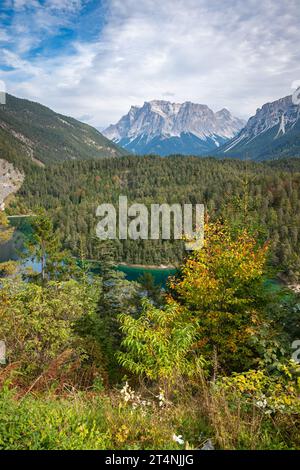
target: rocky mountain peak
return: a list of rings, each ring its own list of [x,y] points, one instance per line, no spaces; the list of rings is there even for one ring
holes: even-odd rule
[[[286,96],[275,101],[266,103],[262,107],[257,109],[255,115],[250,118],[245,127],[234,137],[219,150],[227,156],[236,155],[242,158],[246,155],[255,158],[263,160],[277,156],[296,156],[299,147],[300,107],[293,103],[292,96]]]
[[[237,134],[244,125],[243,121],[231,115],[229,111],[224,108],[215,114],[206,104],[200,104],[187,101],[183,103],[179,103],[162,100],[145,101],[142,106],[132,106],[128,114],[123,116],[115,125],[111,125],[103,132],[106,137],[133,151],[144,151],[145,145],[149,148],[149,143],[155,139],[156,145],[155,151],[160,154],[159,141],[162,140],[165,147],[166,139],[177,139],[176,144],[179,144],[178,139],[186,139],[188,134],[192,140],[199,139],[202,141],[201,146],[201,153],[203,153],[203,148],[208,149],[217,147],[222,143]],[[182,141],[179,146],[182,147]],[[195,153],[193,145],[193,153]]]

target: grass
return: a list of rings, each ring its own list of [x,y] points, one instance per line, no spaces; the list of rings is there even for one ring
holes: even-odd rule
[[[185,426],[184,416],[177,416],[175,421],[171,410],[158,410],[156,406],[152,406],[146,409],[140,407],[136,409],[113,397],[84,392],[69,393],[66,397],[55,397],[51,394],[35,395],[28,395],[18,400],[11,391],[3,390],[0,397],[0,449],[27,450],[55,450],[76,449],[80,450],[97,449],[181,449],[185,447],[175,442],[172,437],[177,432],[177,426]]]
[[[148,401],[139,398],[138,394],[131,400],[126,403],[117,389],[110,396],[105,392],[89,392],[67,391],[63,396],[56,396],[51,392],[36,394],[30,393],[22,397],[5,386],[0,393],[0,450],[6,450],[69,450],[112,449],[121,450],[160,449],[200,449],[207,439],[211,439],[215,447],[219,449],[295,449],[300,447],[299,426],[299,418],[294,416],[266,416],[256,408],[246,409],[238,399],[233,403],[228,401],[224,393],[213,393],[207,385],[199,395],[177,399],[175,403],[159,406],[158,399],[154,397]],[[180,444],[174,441],[173,434],[183,436],[184,444]]]

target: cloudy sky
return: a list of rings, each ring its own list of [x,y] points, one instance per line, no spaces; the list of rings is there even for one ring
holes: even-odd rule
[[[101,129],[118,120],[133,105],[140,105],[145,101],[153,99],[165,99],[173,102],[192,101],[209,105],[215,111],[225,106],[237,116],[247,117],[264,103],[292,93],[291,83],[300,79],[300,15],[299,0],[71,0],[0,0],[0,44],[1,48],[0,75],[10,93],[41,102],[59,112],[73,116]]]

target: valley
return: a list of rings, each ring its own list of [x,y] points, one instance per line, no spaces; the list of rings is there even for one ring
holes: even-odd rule
[[[4,0],[0,2],[0,454],[8,469],[18,459],[43,466],[45,459],[61,461],[62,457],[94,467],[104,465],[142,469],[150,464],[200,467],[220,459],[220,463],[256,464],[261,460],[297,466],[300,441],[300,0]]]
[[[105,139],[103,152],[87,151],[84,125],[79,124],[78,146],[65,131],[66,121],[49,112],[54,128],[37,131],[41,117],[34,104],[30,124],[14,120],[14,128],[0,125],[0,174],[2,205],[0,213],[0,292],[1,338],[5,338],[8,365],[0,369],[1,423],[13,415],[15,424],[0,430],[0,437],[8,448],[32,448],[33,427],[38,448],[46,449],[78,447],[96,449],[162,447],[179,449],[183,440],[178,430],[185,421],[183,434],[189,433],[189,446],[204,449],[207,441],[218,448],[290,448],[300,445],[297,424],[289,418],[300,415],[297,385],[298,365],[291,366],[290,358],[299,337],[300,218],[300,158],[269,158],[267,151],[255,161],[243,157],[243,151],[231,156],[230,145],[256,145],[266,136],[283,144],[298,132],[298,122],[292,112],[290,124],[283,125],[276,108],[272,121],[267,123],[268,107],[259,123],[244,128],[230,140],[230,132],[206,137],[180,133],[170,138],[182,154],[168,156],[170,139],[164,135],[166,155],[126,155],[128,151]],[[203,249],[187,252],[182,239],[98,240],[96,209],[103,202],[118,205],[120,195],[127,196],[129,204],[205,204],[205,243]],[[259,419],[255,444],[248,425],[257,415]],[[3,393],[1,383],[6,373],[13,387]],[[209,148],[220,150],[214,158],[197,154]],[[232,440],[231,422],[238,423],[242,430],[237,429]],[[244,415],[237,414],[233,405],[239,401]],[[11,100],[28,113],[27,103]],[[52,141],[53,133],[61,137],[61,144]],[[260,409],[261,393],[266,396],[264,408]],[[233,410],[223,418],[223,407]],[[97,139],[105,138],[89,129]],[[224,431],[223,437],[218,436],[220,425]],[[221,154],[225,144],[230,151]],[[159,136],[157,150],[163,146]],[[277,138],[279,125],[283,135]],[[142,379],[148,388],[138,385]],[[75,421],[78,433],[71,427]],[[74,398],[79,407],[74,410]],[[81,433],[83,424],[88,431]],[[227,120],[227,111],[221,110]]]

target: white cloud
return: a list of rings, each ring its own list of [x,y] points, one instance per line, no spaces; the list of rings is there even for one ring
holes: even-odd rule
[[[42,56],[30,61],[22,59],[22,49],[28,50],[42,31],[51,30],[62,21],[55,12],[57,8],[68,8],[70,13],[78,12],[82,5],[81,1],[48,0],[46,10],[36,9],[35,16],[37,22],[32,35],[29,30],[23,32],[23,39],[17,41],[14,54],[5,53],[6,64],[14,66],[14,70],[1,75],[6,82],[9,90],[17,95],[35,99],[73,117],[90,116],[89,122],[95,126],[102,127],[114,122],[134,104],[140,104],[149,99],[169,99],[180,102],[187,100],[208,104],[215,110],[226,107],[236,114],[243,117],[254,113],[257,107],[266,102],[291,93],[291,83],[300,78],[300,36],[299,27],[300,13],[298,0],[226,0],[133,0],[108,0],[108,11],[105,25],[98,38],[90,42],[73,42],[74,53],[46,58]],[[23,8],[22,0],[18,0],[19,8]]]
[[[16,11],[24,9],[33,8],[48,10],[50,9],[54,10],[58,10],[73,11],[79,9],[82,5],[82,0],[47,0],[42,4],[37,0],[11,0],[7,6],[9,6]]]
[[[42,4],[37,0],[11,0],[7,2],[6,8],[13,12],[11,24],[6,27],[5,33],[6,37],[2,39],[0,36],[0,41],[9,43],[15,52],[20,54],[29,53],[32,48],[36,48],[48,37],[55,37],[59,32],[60,28],[71,26],[73,20],[75,15],[80,13],[83,4],[81,0],[47,0]]]

